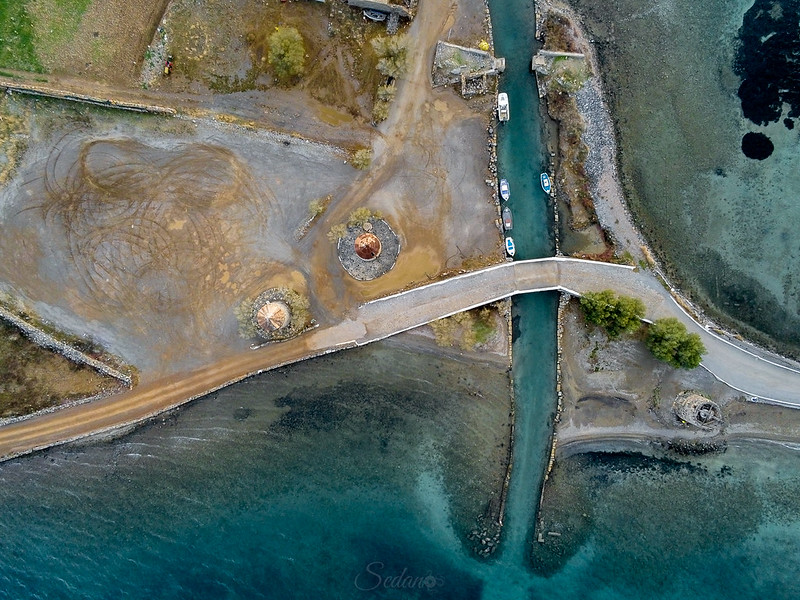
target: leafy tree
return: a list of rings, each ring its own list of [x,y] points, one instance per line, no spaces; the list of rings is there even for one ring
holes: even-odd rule
[[[371,44],[379,59],[377,65],[377,69],[384,75],[397,78],[404,74],[408,65],[408,37],[404,35],[402,36],[379,36],[371,40]]]
[[[393,85],[383,85],[378,87],[376,96],[379,101],[390,102],[394,99],[396,91],[396,87]]]
[[[275,31],[269,36],[269,62],[272,67],[277,78],[284,83],[303,74],[305,70],[305,48],[303,38],[297,29],[293,27],[276,27]]]
[[[344,223],[340,223],[333,226],[329,231],[327,235],[329,241],[333,243],[337,243],[339,239],[343,238],[347,233],[347,228]]]
[[[363,148],[354,152],[351,157],[351,164],[356,168],[362,170],[368,169],[371,163],[372,157],[372,151],[368,148]]]
[[[623,296],[618,296],[611,290],[604,290],[600,292],[587,292],[580,300],[580,305],[587,320],[602,327],[610,338],[615,338],[624,333],[633,333],[641,327],[641,320],[645,313],[645,307],[640,299]]]
[[[676,368],[693,369],[700,365],[702,355],[707,353],[699,335],[695,333],[689,333],[684,325],[676,317],[658,319],[649,327],[646,338],[646,344],[655,357],[666,362]]]
[[[373,109],[372,118],[375,123],[379,123],[385,121],[389,115],[390,103],[386,101],[379,100],[374,104]]]

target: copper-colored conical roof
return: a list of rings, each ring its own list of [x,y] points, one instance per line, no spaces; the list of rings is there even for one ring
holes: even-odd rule
[[[287,306],[283,302],[275,301],[271,301],[264,304],[258,311],[256,315],[256,320],[258,324],[263,330],[268,332],[275,331],[284,327],[289,321],[290,312]]]
[[[372,233],[367,232],[360,235],[356,238],[354,246],[356,254],[361,258],[365,260],[372,260],[378,257],[381,251],[381,243],[378,237]]]

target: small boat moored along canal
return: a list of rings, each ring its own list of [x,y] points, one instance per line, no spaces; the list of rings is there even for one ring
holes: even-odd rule
[[[510,115],[508,95],[504,92],[499,92],[497,98],[497,114],[499,122],[505,122],[509,121]]]
[[[384,22],[387,18],[388,14],[384,12],[372,9],[364,9],[363,12],[364,16],[372,21],[377,22]]]
[[[512,213],[509,207],[506,206],[502,211],[502,218],[503,226],[505,231],[509,231],[513,229]]]
[[[510,190],[508,182],[506,179],[501,179],[499,183],[499,192],[501,197],[503,201],[508,201],[510,196]]]
[[[542,172],[540,178],[542,188],[545,193],[549,194],[552,188],[550,178],[547,172]]]
[[[505,248],[506,252],[509,257],[513,257],[515,254],[515,246],[514,241],[512,237],[509,236],[505,238]]]

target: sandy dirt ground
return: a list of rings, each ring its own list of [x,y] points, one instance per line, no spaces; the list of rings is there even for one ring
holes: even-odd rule
[[[800,411],[781,407],[749,402],[742,394],[717,380],[701,367],[690,371],[675,369],[652,357],[641,339],[632,336],[610,341],[599,328],[586,324],[576,302],[572,301],[565,314],[565,321],[562,371],[564,400],[561,417],[556,426],[559,455],[592,449],[599,450],[616,447],[646,449],[683,439],[693,443],[701,441],[722,445],[735,439],[746,438],[793,442],[800,441]],[[708,432],[681,422],[674,414],[673,405],[676,396],[685,391],[696,391],[718,403],[722,411],[723,425]]]
[[[241,126],[252,109],[247,93],[199,98],[200,108],[187,118],[138,116],[93,109],[67,109],[47,101],[34,108],[27,149],[10,184],[0,190],[0,219],[5,232],[0,242],[0,287],[22,299],[45,319],[70,332],[90,337],[140,369],[143,382],[198,367],[247,350],[248,342],[238,337],[233,307],[267,287],[286,284],[311,297],[313,317],[322,325],[334,322],[356,303],[423,281],[476,255],[500,258],[495,206],[486,183],[489,157],[485,142],[492,101],[466,103],[450,89],[432,90],[428,78],[435,41],[469,15],[455,18],[454,6],[439,0],[424,3],[408,34],[415,40],[409,74],[398,82],[398,94],[389,120],[374,134],[374,166],[364,173],[351,167],[343,149],[267,132],[257,126]],[[357,282],[343,272],[326,232],[360,205],[381,211],[401,239],[402,251],[394,270],[374,282]],[[308,202],[330,194],[334,198],[327,212],[299,242],[293,236],[308,216]],[[303,121],[304,133],[325,134],[330,125],[310,115]],[[483,3],[471,2],[480,13],[461,28],[465,36],[477,35]],[[237,113],[231,124],[202,116],[208,111]],[[316,102],[292,90],[307,108]],[[142,90],[142,96],[159,99],[157,92]],[[180,97],[164,93],[167,105]]]

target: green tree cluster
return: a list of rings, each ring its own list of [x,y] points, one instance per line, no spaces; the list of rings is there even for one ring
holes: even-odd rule
[[[279,27],[269,36],[269,62],[273,69],[276,76],[281,83],[287,83],[305,73],[305,48],[303,38],[297,29],[293,27]]]
[[[645,341],[647,346],[655,357],[666,362],[676,368],[693,369],[700,365],[702,356],[706,351],[699,335],[695,333],[689,333],[684,324],[674,317],[658,319],[649,327]]]
[[[603,328],[610,338],[616,338],[623,333],[633,333],[641,327],[641,321],[645,313],[645,307],[640,299],[623,296],[618,296],[611,290],[604,290],[600,292],[588,292],[581,297],[580,304],[586,320]]]

